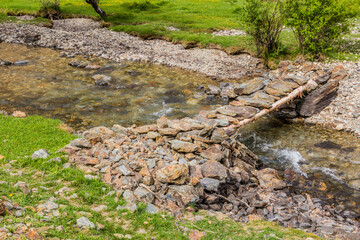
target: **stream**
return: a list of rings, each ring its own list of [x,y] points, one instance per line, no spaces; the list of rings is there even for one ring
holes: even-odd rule
[[[50,49],[27,47],[19,45],[0,43],[0,59],[11,61],[25,60],[30,62],[23,66],[0,66],[0,110],[10,111],[19,110],[48,117],[61,119],[75,129],[85,129],[95,126],[111,126],[115,124],[126,126],[152,123],[161,116],[176,118],[195,115],[201,110],[214,109],[222,103],[215,98],[208,97],[198,91],[199,87],[217,83],[213,80],[191,72],[156,65],[137,63],[116,63],[97,58],[87,58],[76,56],[70,59],[60,57],[59,52]],[[296,193],[306,192],[328,203],[360,213],[360,139],[350,134],[331,130],[318,126],[310,126],[298,124],[287,124],[273,118],[265,118],[243,128],[240,135],[241,141],[262,159],[264,165],[281,170],[285,180],[291,185],[290,190]],[[111,86],[96,86],[92,77],[95,73],[112,77]],[[98,70],[75,68],[68,65],[69,61],[78,61],[101,66]]]

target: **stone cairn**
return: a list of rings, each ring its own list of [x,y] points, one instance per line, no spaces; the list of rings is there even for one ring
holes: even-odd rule
[[[268,168],[259,170],[261,163],[257,157],[233,135],[236,129],[231,127],[243,120],[251,118],[263,108],[268,107],[286,93],[307,82],[301,77],[286,78],[286,80],[274,79],[267,86],[265,78],[258,77],[240,86],[233,84],[223,84],[218,88],[210,86],[209,94],[218,94],[231,100],[230,104],[211,111],[202,111],[194,118],[187,118],[172,120],[162,117],[156,121],[156,124],[126,128],[116,124],[112,128],[96,127],[84,132],[83,137],[73,141],[62,150],[70,154],[69,161],[87,173],[97,175],[105,182],[113,187],[128,203],[124,208],[135,210],[137,201],[147,203],[152,212],[163,210],[178,216],[188,206],[225,213],[233,219],[244,222],[254,219],[263,219],[280,222],[282,225],[305,229],[324,235],[348,236],[346,234],[359,234],[359,223],[355,220],[356,214],[350,211],[340,210],[328,205],[324,205],[319,199],[313,199],[309,196],[295,195],[290,193],[285,182],[281,179],[276,170]],[[317,85],[308,96],[320,89],[328,89],[327,85],[347,76],[340,66],[325,72],[325,76],[316,77]],[[310,71],[319,75],[320,70],[314,70],[313,64]],[[306,102],[306,98],[297,103],[303,106]],[[289,71],[290,65],[284,67],[284,72]],[[298,107],[292,109],[298,113]],[[328,99],[319,97],[317,99]]]

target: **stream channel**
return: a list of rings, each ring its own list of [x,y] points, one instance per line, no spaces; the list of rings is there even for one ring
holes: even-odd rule
[[[50,49],[27,47],[19,45],[0,43],[0,59],[11,61],[26,60],[28,64],[21,66],[0,66],[0,110],[10,111],[19,110],[32,114],[61,119],[72,127],[81,130],[95,126],[110,126],[117,124],[128,126],[135,124],[150,124],[160,117],[178,118],[195,115],[201,110],[212,109],[221,105],[221,101],[208,97],[199,90],[199,86],[218,83],[209,78],[190,72],[163,66],[139,63],[116,63],[97,58],[86,58],[79,56],[69,59],[60,57],[59,52]],[[354,211],[360,214],[360,138],[347,133],[330,130],[319,126],[311,126],[299,124],[287,124],[272,118],[265,118],[243,128],[240,135],[241,141],[262,159],[264,165],[280,170],[290,186],[290,191],[297,193],[309,193],[327,203]],[[112,76],[111,85],[105,87],[95,85],[92,76],[97,74]],[[68,65],[69,61],[77,61],[100,66],[98,70],[75,68]]]

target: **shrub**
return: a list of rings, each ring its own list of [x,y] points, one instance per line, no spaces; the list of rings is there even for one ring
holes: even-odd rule
[[[304,53],[313,53],[311,54],[325,53],[332,49],[333,42],[343,34],[348,32],[351,24],[349,20],[355,16],[356,8],[354,4],[351,4],[352,0],[288,0],[284,8],[284,14],[286,18],[286,25],[292,29],[298,42],[300,50]]]
[[[278,51],[280,44],[280,34],[283,27],[283,17],[281,13],[282,7],[283,5],[282,0],[246,0],[244,10],[244,20],[247,26],[246,32],[254,38],[257,50],[258,55],[264,58],[266,63],[272,53]]]
[[[42,17],[52,19],[50,20],[57,19],[61,19],[62,17],[59,0],[40,0],[41,4],[41,7],[39,11],[39,15]]]

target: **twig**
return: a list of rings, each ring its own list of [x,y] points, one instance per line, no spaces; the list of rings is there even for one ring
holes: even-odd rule
[[[157,199],[163,203],[165,201],[163,200],[159,197],[158,197],[156,193],[153,192],[150,188],[145,185],[141,183],[139,185],[147,190],[153,194],[154,194],[154,195]]]

